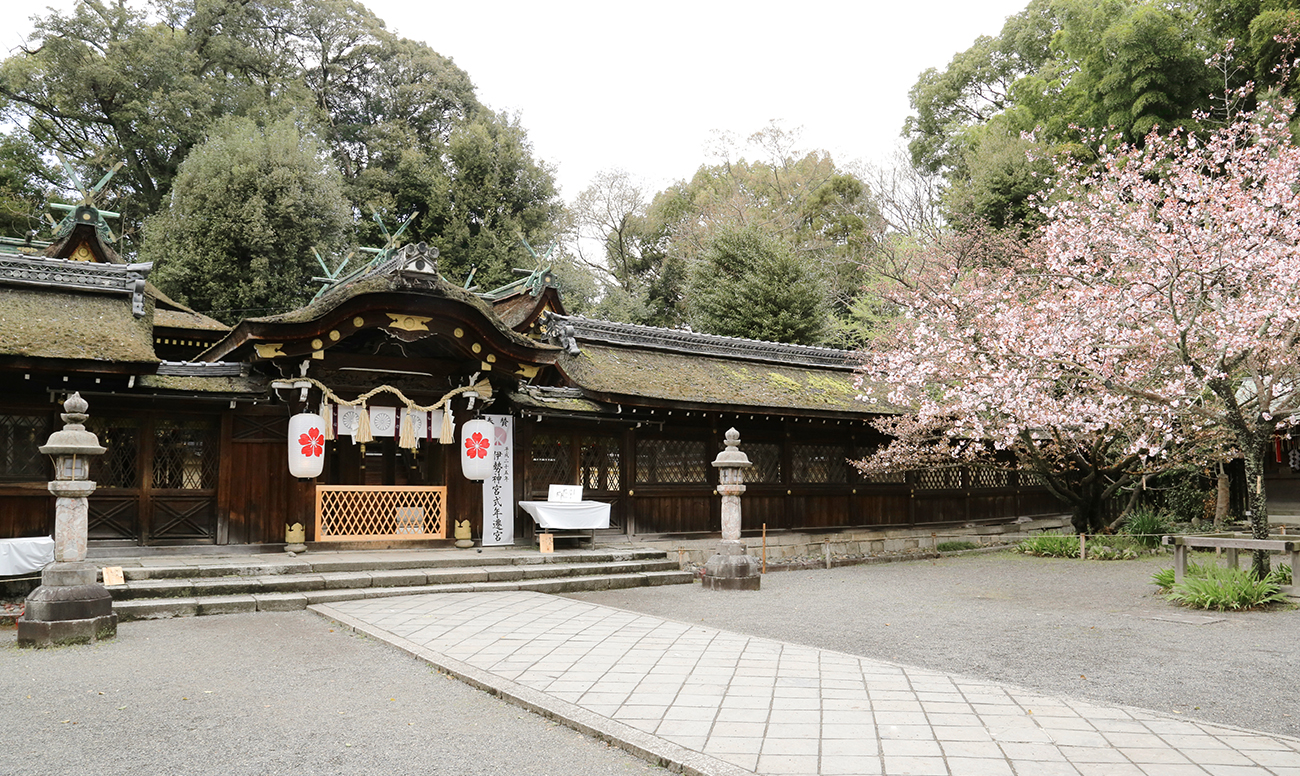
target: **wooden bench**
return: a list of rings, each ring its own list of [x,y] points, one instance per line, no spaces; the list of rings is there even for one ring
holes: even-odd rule
[[[1281,538],[1255,539],[1245,534],[1237,533],[1194,535],[1167,535],[1162,537],[1162,543],[1167,546],[1173,545],[1175,554],[1175,582],[1182,582],[1185,575],[1189,548],[1214,548],[1223,549],[1229,568],[1238,568],[1238,551],[1243,550],[1261,550],[1289,554],[1293,581],[1293,585],[1297,584],[1297,573],[1300,569],[1300,539]]]

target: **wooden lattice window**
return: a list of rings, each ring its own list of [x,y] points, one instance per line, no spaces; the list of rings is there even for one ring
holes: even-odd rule
[[[795,445],[792,449],[792,481],[799,483],[846,483],[848,479],[848,464],[845,449],[839,445]]]
[[[219,460],[219,423],[215,420],[180,420],[158,419],[155,426],[152,476],[153,488],[168,489],[216,489]]]
[[[742,443],[741,449],[748,457],[752,466],[744,471],[743,475],[746,482],[762,484],[779,484],[781,480],[781,460],[782,446],[778,443],[752,443]]]
[[[1022,487],[1030,487],[1041,486],[1045,484],[1045,479],[1041,474],[1034,472],[1021,470],[1019,473],[1019,485]]]
[[[622,486],[621,467],[621,453],[618,439],[607,437],[582,437],[579,441],[580,458],[579,483],[584,489],[599,491],[620,491]]]
[[[316,541],[347,540],[378,540],[400,538],[445,538],[446,528],[445,508],[447,488],[422,486],[316,486]]]
[[[139,488],[137,464],[139,448],[140,420],[135,418],[92,417],[87,422],[87,428],[96,434],[100,445],[106,448],[105,454],[92,458],[90,475],[99,488]]]
[[[532,440],[529,466],[530,478],[535,487],[545,488],[549,484],[572,484],[573,470],[571,444],[571,437],[567,435],[545,434],[535,434]]]
[[[914,485],[917,490],[932,490],[959,489],[963,488],[963,468],[932,468],[923,470],[916,470],[914,477]]]
[[[977,468],[970,471],[972,488],[1005,488],[1009,486],[1009,472],[999,469]]]
[[[50,434],[49,419],[46,415],[0,415],[0,481],[28,481],[48,479],[50,475],[50,465],[47,458],[38,451]]]
[[[708,482],[708,460],[705,441],[699,440],[640,439],[637,443],[636,452],[637,460],[636,481],[640,484],[704,484]]]

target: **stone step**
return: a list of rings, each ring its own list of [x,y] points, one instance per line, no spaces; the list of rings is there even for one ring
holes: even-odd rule
[[[430,568],[387,568],[319,573],[276,574],[257,576],[238,574],[197,577],[170,577],[133,580],[108,588],[116,601],[162,598],[182,598],[283,593],[297,593],[340,589],[381,588],[519,581],[594,575],[611,575],[671,571],[679,569],[676,562],[665,559],[660,552],[658,558],[613,562],[548,563]]]
[[[562,551],[544,555],[534,551],[520,551],[512,553],[457,553],[444,550],[412,552],[406,555],[354,553],[319,555],[308,554],[293,556],[281,554],[213,559],[195,563],[179,564],[159,563],[141,564],[138,559],[96,560],[96,566],[121,565],[127,581],[239,576],[262,577],[276,575],[307,574],[358,571],[419,569],[450,569],[484,566],[529,566],[577,563],[606,563],[666,559],[665,551],[649,549],[621,549],[613,550]]]
[[[113,609],[120,621],[262,611],[287,611],[304,609],[311,604],[371,598],[439,593],[506,591],[523,590],[557,594],[562,593],[690,583],[694,578],[689,571],[659,570],[633,573],[597,574],[536,579],[466,582],[415,585],[325,589],[285,592],[193,596],[177,598],[144,598],[114,601]]]

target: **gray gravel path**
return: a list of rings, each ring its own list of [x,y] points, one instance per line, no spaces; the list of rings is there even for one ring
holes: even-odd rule
[[[1282,610],[1222,614],[1193,611],[1166,603],[1149,582],[1152,571],[1173,565],[1169,558],[1119,562],[1044,559],[1005,552],[956,556],[945,559],[767,574],[758,593],[705,592],[697,585],[572,594],[573,598],[683,621],[895,662],[1005,682],[1049,693],[1135,706],[1268,732],[1300,736],[1300,704],[1294,682],[1300,673],[1300,610]],[[1200,621],[1206,614],[1222,620],[1207,624],[1155,620],[1152,616]]]
[[[13,629],[0,630],[0,772],[8,776],[67,774],[183,774],[187,776],[240,776],[244,774],[382,774],[389,776],[414,774],[609,775],[667,773],[632,756],[473,689],[388,646],[347,631],[309,612],[251,614],[122,623],[117,639],[95,645],[49,650],[18,650]]]

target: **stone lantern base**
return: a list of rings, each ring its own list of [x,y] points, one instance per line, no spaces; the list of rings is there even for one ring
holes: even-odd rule
[[[704,590],[760,590],[761,570],[759,560],[746,554],[746,547],[743,542],[732,540],[722,540],[717,551],[705,564],[702,584]]]
[[[97,569],[93,564],[84,562],[54,562],[42,570],[42,584],[27,597],[24,615],[17,622],[17,644],[22,647],[44,647],[87,643],[116,636],[117,616],[112,610],[112,598],[108,590],[96,581]]]

